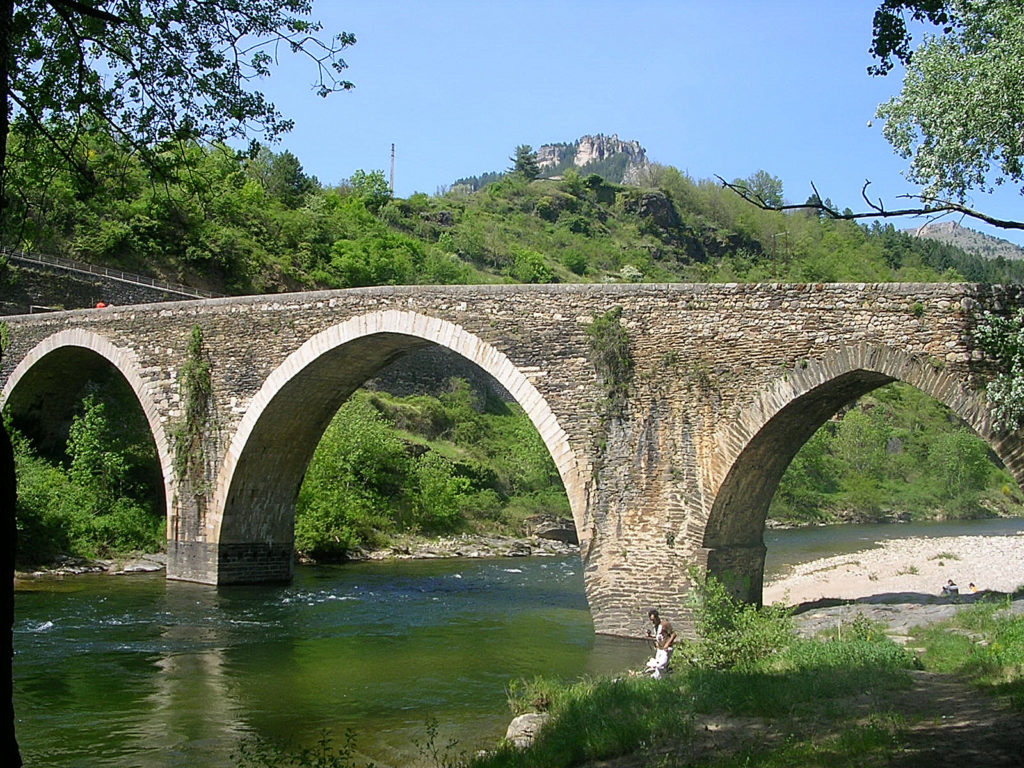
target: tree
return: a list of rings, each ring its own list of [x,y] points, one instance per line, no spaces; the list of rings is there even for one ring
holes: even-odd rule
[[[1024,107],[1018,97],[1024,85],[1024,17],[1018,0],[883,0],[875,15],[871,52],[879,62],[868,70],[873,75],[887,75],[897,59],[907,67],[901,94],[878,107],[877,116],[886,121],[882,131],[899,155],[911,160],[907,178],[924,186],[922,193],[901,195],[917,203],[911,207],[891,208],[867,195],[868,181],[861,190],[867,209],[862,212],[839,211],[825,202],[812,183],[821,214],[838,220],[957,213],[1006,229],[1024,229],[1024,221],[997,218],[966,205],[971,190],[988,191],[1007,182],[1024,185]],[[941,34],[928,35],[913,53],[905,13],[913,20],[940,26]],[[720,181],[755,205],[772,211],[806,206],[769,205],[741,185]]]
[[[0,1],[0,177],[0,206],[5,198],[7,135],[16,132],[21,153],[30,154],[41,144],[55,149],[63,163],[87,178],[91,175],[88,155],[81,151],[84,135],[94,126],[104,126],[153,165],[172,172],[181,165],[181,149],[195,140],[223,142],[259,134],[269,142],[293,126],[262,93],[250,86],[270,73],[280,49],[309,56],[318,74],[314,89],[321,97],[353,86],[339,76],[347,66],[339,54],[356,40],[346,32],[323,41],[321,23],[307,19],[312,0],[224,0],[200,3],[157,0],[4,0]]]
[[[348,185],[371,213],[377,213],[392,197],[390,187],[382,170],[375,170],[368,172],[358,168],[352,175],[348,181]]]
[[[515,155],[509,158],[513,163],[512,172],[519,175],[528,180],[533,180],[539,177],[540,171],[536,154],[530,145],[525,144],[516,146]]]
[[[1024,106],[1019,96],[1024,85],[1024,13],[1018,0],[993,0],[984,3],[955,0],[948,5],[955,21],[948,35],[927,37],[908,62],[901,93],[879,107],[876,116],[885,120],[883,134],[901,157],[912,159],[907,178],[924,186],[922,198],[936,200],[947,198],[963,204],[970,190],[992,191],[993,187],[1008,182],[1019,184],[1024,194]]]
[[[909,12],[913,21],[943,25],[945,34],[951,32],[949,9],[950,0],[884,0],[874,15],[872,44],[868,52],[880,62],[868,68],[869,74],[885,76],[894,68],[893,57],[907,65],[913,56],[910,47],[912,38],[906,24],[904,13]]]
[[[736,185],[745,185],[754,196],[771,206],[778,206],[784,204],[783,191],[783,181],[763,170],[759,170],[745,180],[737,181]]]
[[[269,142],[292,126],[260,92],[248,86],[269,73],[280,49],[309,56],[319,73],[314,89],[321,97],[353,86],[339,77],[347,65],[339,54],[356,40],[347,32],[322,41],[320,23],[306,19],[312,7],[310,0],[213,0],[199,4],[174,0],[0,0],[0,222],[6,209],[8,138],[16,131],[19,150],[30,158],[40,146],[56,153],[61,164],[89,180],[93,174],[82,141],[91,126],[106,126],[154,167],[176,172],[189,145],[198,140],[222,142],[261,133]],[[15,528],[13,466],[6,433],[0,428],[3,518],[8,530]],[[11,731],[13,765],[22,765],[13,735],[13,712],[4,693],[4,729]],[[10,646],[4,641],[5,682],[10,680]],[[5,616],[4,637],[9,635],[12,616]]]
[[[279,154],[272,152],[268,147],[261,147],[257,156],[250,166],[251,173],[256,176],[267,193],[282,203],[286,208],[295,209],[302,205],[306,195],[319,187],[319,183],[317,179],[306,174],[299,160],[294,154],[287,150]]]

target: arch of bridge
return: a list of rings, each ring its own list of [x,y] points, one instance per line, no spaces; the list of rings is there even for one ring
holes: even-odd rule
[[[79,328],[60,331],[47,337],[34,346],[19,362],[5,383],[0,394],[0,403],[6,403],[26,378],[46,364],[47,358],[64,350],[77,349],[87,350],[104,359],[122,375],[129,385],[145,415],[150,431],[155,443],[169,511],[173,496],[173,460],[171,448],[158,407],[142,374],[138,358],[133,350],[118,346],[101,334]],[[63,371],[64,375],[74,376],[75,371]]]
[[[206,529],[210,541],[231,542],[251,538],[254,524],[267,539],[281,537],[294,522],[294,502],[308,461],[330,419],[348,396],[387,363],[405,352],[427,344],[437,344],[456,352],[495,378],[523,408],[540,435],[554,461],[566,491],[578,532],[585,537],[582,521],[586,502],[585,476],[566,434],[543,396],[506,355],[454,323],[412,311],[386,310],[358,315],[315,334],[292,353],[267,377],[252,399],[233,434],[217,476]],[[268,513],[269,520],[248,520],[255,500],[248,487],[272,469],[288,476],[277,478],[279,497]],[[281,462],[272,455],[283,450],[295,451],[294,460]]]
[[[746,403],[739,417],[721,424],[715,439],[717,452],[707,477],[708,487],[716,490],[713,503],[706,518],[692,520],[709,556],[708,570],[727,580],[746,577],[746,587],[732,586],[745,597],[759,601],[763,571],[763,530],[768,508],[781,477],[800,447],[830,418],[846,404],[879,387],[894,381],[904,381],[947,405],[993,447],[1019,479],[1023,465],[1015,459],[1021,448],[1020,440],[1013,436],[996,437],[992,432],[991,419],[982,395],[967,386],[968,382],[893,347],[860,344],[839,350],[788,372]]]

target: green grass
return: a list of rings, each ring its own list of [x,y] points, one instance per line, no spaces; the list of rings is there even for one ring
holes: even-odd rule
[[[1020,709],[1024,709],[1024,617],[1008,615],[1009,599],[967,607],[949,621],[914,631],[915,644],[925,649],[920,660],[885,636],[884,626],[859,618],[812,639],[797,638],[786,615],[722,600],[715,581],[704,587],[696,609],[698,626],[718,628],[715,633],[677,645],[673,675],[659,681],[633,676],[572,682],[544,679],[515,682],[508,691],[513,712],[546,711],[552,716],[531,748],[519,752],[506,744],[490,754],[455,763],[470,768],[565,768],[618,758],[633,764],[662,768],[703,765],[712,768],[815,766],[888,766],[902,750],[910,723],[893,706],[893,694],[912,686],[912,668],[955,675],[993,695],[1006,696]],[[701,730],[704,719],[754,718],[738,721],[735,738],[727,736],[708,742]],[[851,706],[852,701],[871,703],[863,707]],[[761,732],[755,723],[767,724]]]
[[[569,684],[543,679],[517,683],[510,687],[510,704],[515,712],[538,710],[550,712],[551,718],[529,750],[518,751],[506,746],[489,755],[468,762],[474,768],[559,768],[651,750],[653,745],[686,743],[693,734],[696,720],[703,715],[743,716],[770,719],[787,719],[800,716],[841,722],[847,713],[842,700],[859,694],[879,695],[911,685],[912,655],[863,622],[847,628],[844,639],[800,639],[793,633],[790,616],[783,611],[751,607],[732,600],[718,583],[711,579],[700,588],[695,610],[698,628],[705,632],[699,640],[679,642],[673,659],[674,674],[659,681],[640,676],[585,680]],[[892,736],[884,727],[871,739],[853,733],[837,738],[835,749],[845,749],[843,739],[863,739],[869,752]]]
[[[833,767],[880,768],[891,765],[893,752],[901,747],[901,735],[905,726],[903,719],[898,713],[881,712],[870,715],[867,721],[841,730],[835,734],[812,739],[791,736],[782,744],[773,748],[748,748],[726,758],[707,763],[708,768],[748,768],[753,765],[762,768],[804,768],[808,766]],[[664,762],[665,768],[678,763]]]
[[[979,603],[961,611],[952,620],[918,629],[913,634],[915,641],[927,649],[922,658],[925,668],[931,671],[961,676],[984,691],[1008,697],[1017,710],[1024,711],[1024,617],[1009,615],[1009,597],[998,601]]]

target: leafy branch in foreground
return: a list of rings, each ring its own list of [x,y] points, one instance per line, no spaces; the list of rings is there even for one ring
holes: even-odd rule
[[[270,141],[293,126],[253,84],[269,75],[283,51],[307,57],[317,74],[312,89],[321,96],[354,87],[340,76],[347,66],[339,54],[356,40],[350,33],[322,38],[322,24],[307,17],[313,8],[310,0],[234,0],[230,2],[183,3],[176,0],[101,0],[87,4],[68,0],[20,0],[0,5],[0,206],[3,201],[8,132],[18,135],[26,157],[51,147],[64,165],[91,181],[91,159],[84,146],[89,133],[100,126],[127,143],[150,165],[173,171],[182,161],[187,143],[201,139],[216,143],[260,133]]]
[[[741,185],[727,185],[751,203],[772,210],[810,208],[829,218],[847,219],[960,214],[1005,229],[1024,229],[1024,221],[996,218],[967,204],[969,194],[976,190],[989,194],[1002,185],[1024,183],[1024,104],[1018,96],[1024,83],[1024,19],[1019,0],[883,0],[875,16],[871,53],[880,63],[868,69],[871,75],[884,75],[893,68],[893,58],[907,66],[901,92],[878,107],[875,116],[884,121],[882,133],[897,155],[911,162],[904,177],[923,188],[922,193],[899,196],[919,203],[914,207],[890,210],[867,197],[867,182],[861,190],[869,209],[859,213],[836,211],[817,194],[804,205],[776,206]],[[940,26],[941,34],[928,35],[912,54],[905,14],[915,21]]]

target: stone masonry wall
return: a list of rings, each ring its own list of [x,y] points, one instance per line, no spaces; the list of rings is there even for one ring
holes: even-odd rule
[[[156,302],[182,301],[184,296],[155,286],[143,285],[98,274],[85,274],[53,265],[43,267],[14,261],[7,274],[0,277],[0,315],[28,313],[39,311],[91,308],[101,301],[117,305],[129,305]]]

